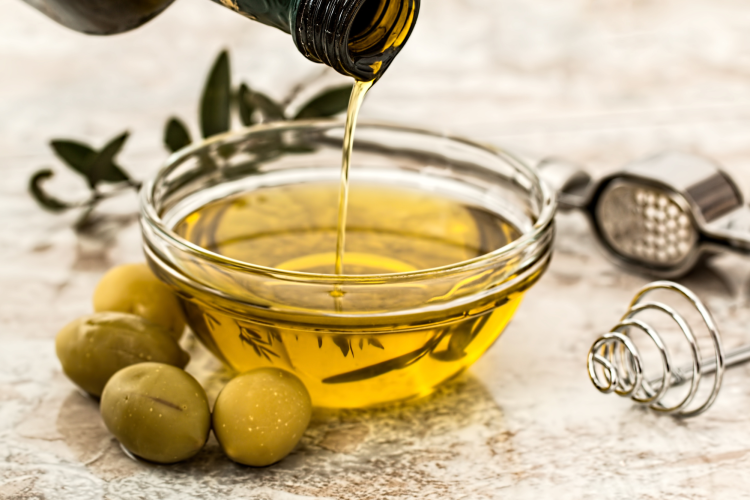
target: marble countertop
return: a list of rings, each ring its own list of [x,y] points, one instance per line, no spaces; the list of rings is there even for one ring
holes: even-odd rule
[[[120,159],[140,179],[152,174],[167,156],[160,143],[163,124],[170,115],[185,116],[195,130],[196,104],[207,68],[222,46],[231,49],[234,75],[278,98],[322,69],[301,58],[287,35],[252,23],[205,0],[182,0],[137,32],[108,38],[92,38],[62,29],[18,0],[7,0],[0,21],[0,261],[0,499],[310,499],[677,498],[705,499],[750,497],[750,368],[729,370],[719,400],[707,414],[687,422],[663,417],[594,390],[585,371],[585,356],[593,340],[619,320],[634,292],[650,280],[615,269],[598,251],[582,215],[560,214],[554,261],[544,278],[532,289],[500,341],[458,383],[419,403],[385,410],[317,414],[297,450],[283,462],[265,469],[248,469],[229,462],[213,440],[193,461],[164,468],[128,460],[100,422],[96,404],[80,395],[62,374],[54,353],[53,335],[70,319],[90,311],[90,296],[99,277],[114,264],[141,259],[139,228],[130,224],[105,246],[78,238],[70,229],[71,216],[43,213],[25,192],[28,178],[38,167],[51,166],[59,173],[49,186],[74,198],[84,187],[61,167],[46,144],[51,137],[79,138],[98,145],[126,128],[134,132]],[[715,158],[748,190],[750,184],[750,13],[742,0],[433,0],[425,2],[415,36],[363,108],[362,118],[411,123],[513,148],[533,156],[556,155],[576,160],[598,174],[663,148],[680,149]],[[750,261],[721,256],[681,280],[701,295],[714,313],[730,348],[750,339]],[[214,363],[196,346],[195,373],[209,373]]]

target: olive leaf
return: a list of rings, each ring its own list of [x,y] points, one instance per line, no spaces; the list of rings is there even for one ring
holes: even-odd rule
[[[352,89],[352,85],[348,85],[335,88],[325,91],[304,104],[295,116],[294,120],[313,118],[318,118],[331,117],[347,110]]]
[[[351,351],[353,356],[350,340],[346,336],[340,335],[332,335],[332,340],[337,347],[341,350],[343,356],[346,358]]]
[[[99,216],[94,213],[95,205],[94,203],[89,203],[78,217],[73,225],[76,232],[80,234],[93,234],[96,230],[97,223],[103,220],[101,216]]]
[[[264,122],[282,121],[286,119],[284,111],[281,106],[266,95],[260,92],[253,91],[248,88],[249,93],[245,94],[244,99],[254,111],[258,111],[262,117]]]
[[[368,345],[371,346],[375,347],[382,350],[384,349],[384,347],[380,341],[374,338],[368,338],[367,341]],[[360,350],[364,349],[364,344],[365,340],[364,338],[360,338],[359,343],[359,348]]]
[[[207,312],[204,312],[203,315],[205,317],[205,321],[207,325],[209,330],[212,330],[222,325],[221,324],[220,321],[214,317],[214,316]]]
[[[88,179],[90,169],[90,165],[96,155],[96,151],[89,146],[79,142],[67,140],[51,140],[50,145],[59,158],[75,171]]]
[[[53,171],[49,169],[44,169],[35,173],[31,178],[29,182],[29,190],[32,196],[42,208],[52,212],[61,212],[75,207],[76,206],[64,202],[46,193],[42,186],[43,183],[54,175]]]
[[[348,383],[366,380],[397,370],[403,369],[418,361],[433,350],[445,336],[444,332],[435,336],[431,339],[422,347],[398,357],[379,363],[359,369],[323,379],[322,382],[326,384],[333,384]]]
[[[93,159],[89,168],[88,178],[91,186],[94,187],[101,181],[110,182],[129,182],[130,178],[123,170],[114,163],[114,158],[121,150],[130,135],[127,131],[108,142],[104,147]]]
[[[112,159],[119,150],[115,151],[109,161],[104,163],[99,158],[101,154],[96,151],[88,145],[75,141],[69,140],[51,140],[50,145],[60,159],[73,170],[86,178],[91,188],[95,187],[98,181],[113,182],[123,182],[130,181],[129,177],[119,166],[114,163]],[[121,140],[122,134],[109,143],[102,151],[112,144],[113,141]],[[93,168],[94,162],[98,162],[97,167]],[[123,134],[127,137],[127,133]]]
[[[251,94],[252,92],[248,86],[244,83],[242,83],[239,89],[237,98],[240,118],[241,122],[246,126],[250,126],[255,124],[254,116],[256,108],[255,104],[251,99]]]
[[[237,151],[237,145],[229,143],[227,144],[221,144],[217,147],[216,151],[218,155],[222,158],[227,159],[231,158]]]
[[[382,350],[384,347],[380,341],[374,338],[368,338],[368,340],[367,341],[370,346],[373,346]]]
[[[297,145],[283,145],[279,147],[284,153],[293,154],[305,154],[314,153],[319,149],[313,146]]]
[[[182,121],[175,117],[171,117],[165,128],[164,137],[164,143],[171,152],[175,152],[189,145],[192,141],[188,130]]]
[[[490,314],[486,314],[472,321],[459,322],[451,327],[448,332],[450,336],[447,348],[442,351],[431,352],[429,357],[445,362],[456,361],[465,357],[467,354],[465,350],[482,330],[485,325],[490,318]]]
[[[267,333],[267,338],[265,339],[257,332],[246,327],[241,326],[235,322],[239,327],[240,333],[239,337],[242,342],[252,347],[258,357],[263,357],[270,362],[272,362],[270,355],[279,359],[279,355],[270,348],[273,344],[273,337],[271,333]]]
[[[177,190],[182,188],[200,178],[219,169],[213,158],[205,151],[199,151],[197,158],[199,168],[188,170],[165,184],[171,190]]]
[[[223,50],[216,59],[210,72],[202,94],[200,110],[200,119],[202,135],[206,138],[229,131],[230,125],[231,90],[230,65],[227,50]]]

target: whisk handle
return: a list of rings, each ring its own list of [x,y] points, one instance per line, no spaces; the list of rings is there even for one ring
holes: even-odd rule
[[[743,364],[750,361],[750,344],[731,350],[725,354],[725,367],[727,368]],[[681,385],[690,381],[693,373],[693,365],[689,364],[677,368],[673,371],[670,385],[673,387]],[[716,373],[716,363],[715,358],[711,358],[702,362],[702,372],[704,375]],[[661,377],[657,377],[647,381],[652,385],[661,385]]]

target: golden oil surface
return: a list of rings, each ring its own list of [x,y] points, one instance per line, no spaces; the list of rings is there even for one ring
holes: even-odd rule
[[[378,330],[368,315],[354,315],[348,323],[334,322],[327,326],[324,318],[312,325],[263,312],[288,308],[289,304],[264,304],[262,309],[217,307],[213,297],[191,290],[185,306],[192,329],[217,356],[239,372],[262,366],[276,366],[292,371],[302,379],[310,391],[314,405],[325,407],[361,407],[426,395],[440,383],[471,365],[498,337],[514,313],[527,286],[523,285],[483,303],[467,303],[451,311],[451,322],[439,310],[417,314]],[[424,270],[455,263],[486,254],[519,237],[519,231],[502,217],[469,204],[417,189],[354,182],[351,186],[344,258],[346,275],[372,275]],[[324,182],[265,188],[209,203],[185,217],[175,228],[178,234],[205,249],[237,260],[271,268],[321,274],[335,274],[338,207],[338,184]],[[345,286],[315,300],[337,304],[336,312],[377,310],[382,304],[367,303],[367,295],[347,295]],[[409,302],[413,293],[431,293],[424,287],[404,287],[392,300]],[[299,299],[309,302],[308,291],[300,287]],[[296,300],[289,293],[284,300]]]

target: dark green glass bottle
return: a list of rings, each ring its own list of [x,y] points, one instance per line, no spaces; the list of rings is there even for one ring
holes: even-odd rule
[[[382,75],[410,36],[418,15],[420,0],[213,0],[249,18],[291,34],[295,44],[302,54],[310,60],[326,64],[341,73],[362,81],[376,80]],[[115,34],[133,29],[147,22],[168,7],[174,0],[24,0],[61,24],[81,32],[100,35]]]

